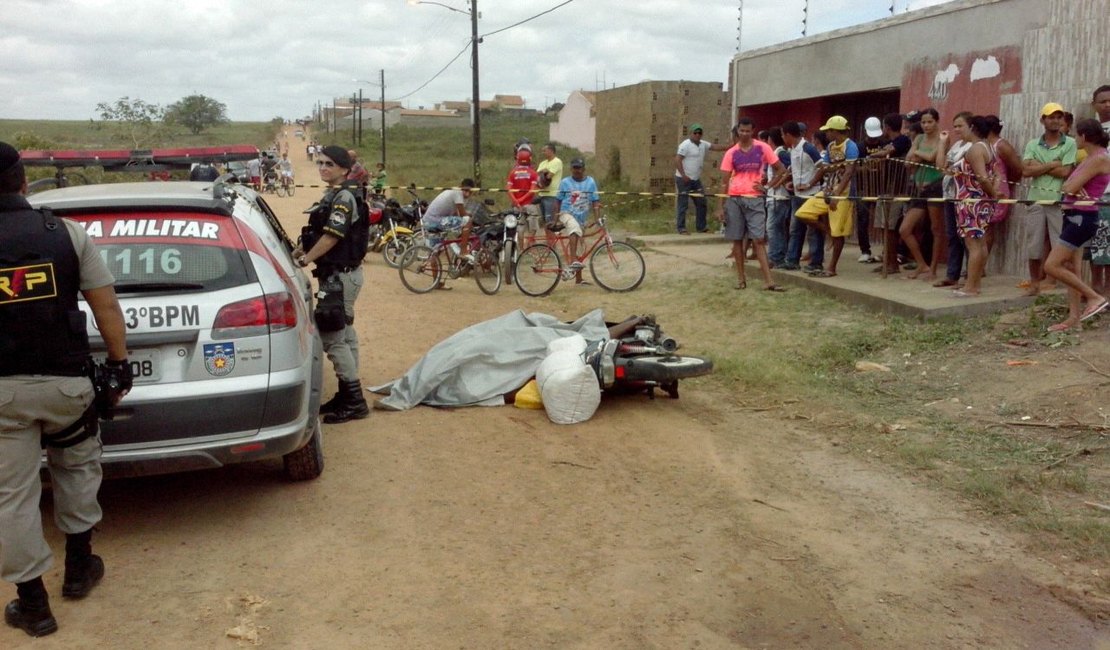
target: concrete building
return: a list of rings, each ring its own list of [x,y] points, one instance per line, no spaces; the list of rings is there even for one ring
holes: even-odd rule
[[[691,123],[703,124],[705,139],[710,142],[728,142],[730,121],[728,96],[720,83],[688,81],[647,81],[642,83],[596,92],[596,150],[595,175],[601,178],[618,178],[634,187],[657,191],[674,192],[674,157],[678,146],[688,135],[688,128]],[[711,179],[720,161],[720,155],[715,152],[707,156],[705,164],[706,176]]]
[[[571,92],[563,108],[559,111],[557,120],[549,125],[549,137],[550,141],[568,145],[586,153],[593,153],[595,149],[595,141],[596,119],[594,103],[596,93],[580,90]]]
[[[964,110],[999,115],[1005,125],[1003,135],[1020,150],[1028,140],[1040,134],[1038,111],[1045,102],[1057,100],[1080,118],[1092,115],[1090,100],[1093,89],[1110,81],[1110,57],[1106,56],[1106,43],[1110,41],[1110,4],[1105,0],[957,0],[949,3],[736,55],[730,69],[732,105],[736,116],[749,115],[760,129],[790,119],[804,121],[812,131],[834,113],[847,117],[857,138],[866,116],[936,107],[946,128],[955,114]],[[1018,245],[1024,235],[1021,206],[1015,206],[1014,215],[1005,223],[989,268],[1021,275],[1026,260]]]

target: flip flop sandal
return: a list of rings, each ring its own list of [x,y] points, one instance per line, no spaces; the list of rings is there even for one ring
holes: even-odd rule
[[[962,290],[957,289],[952,292],[952,296],[959,298],[972,298],[979,297],[979,294],[974,293],[970,293]]]
[[[1110,307],[1110,300],[1105,300],[1105,299],[1096,305],[1091,306],[1086,309],[1080,317],[1080,322],[1085,321],[1097,315],[1109,307]]]
[[[744,281],[739,281],[733,286],[737,290],[742,290],[747,288],[746,280]]]
[[[786,292],[787,288],[776,285],[769,285],[765,286],[763,290],[773,292]]]
[[[1068,324],[1064,323],[1058,323],[1047,327],[1047,332],[1065,332],[1071,330],[1072,326]]]
[[[835,277],[838,275],[827,270],[820,270],[814,272],[810,274],[809,273],[810,277],[819,278],[828,278]]]

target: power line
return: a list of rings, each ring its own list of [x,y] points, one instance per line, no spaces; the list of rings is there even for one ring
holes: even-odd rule
[[[396,98],[397,101],[402,100],[418,92],[424,88],[437,78],[444,72],[464,53],[471,47],[469,41],[460,52],[453,57],[449,62],[429,79],[421,85],[412,91]]]
[[[484,38],[487,36],[493,35],[523,24],[540,17],[573,2],[573,0],[567,0],[559,4],[531,17],[497,30],[481,35],[480,38]]]

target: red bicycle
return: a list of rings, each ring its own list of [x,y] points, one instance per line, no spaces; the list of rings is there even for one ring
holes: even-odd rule
[[[427,231],[427,243],[413,246],[404,252],[398,263],[400,278],[405,287],[415,293],[426,293],[443,286],[448,278],[455,279],[469,275],[473,278],[482,292],[491,296],[500,289],[502,282],[501,264],[496,253],[481,244],[480,229],[470,232],[469,250],[473,253],[473,263],[460,255],[461,236],[446,237],[442,232]]]
[[[513,278],[520,290],[527,295],[537,297],[551,293],[561,280],[573,278],[575,273],[588,266],[592,278],[600,286],[609,291],[622,292],[634,290],[641,284],[646,274],[646,267],[642,256],[636,248],[626,243],[614,241],[607,228],[605,218],[601,217],[595,223],[587,224],[587,231],[595,225],[597,229],[583,235],[580,244],[586,244],[585,253],[576,257],[570,249],[570,236],[549,236],[545,242],[553,242],[562,249],[564,257],[574,261],[564,266],[561,256],[550,243],[538,242],[524,248],[517,257],[513,271]]]

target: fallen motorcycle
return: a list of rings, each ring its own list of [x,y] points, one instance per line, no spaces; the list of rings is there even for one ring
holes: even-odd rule
[[[607,323],[611,338],[593,343],[586,350],[586,359],[597,375],[603,392],[645,392],[653,400],[656,388],[662,389],[673,399],[679,398],[679,379],[711,374],[713,366],[712,361],[701,357],[678,355],[679,342],[665,334],[653,315],[631,317],[619,323]]]

